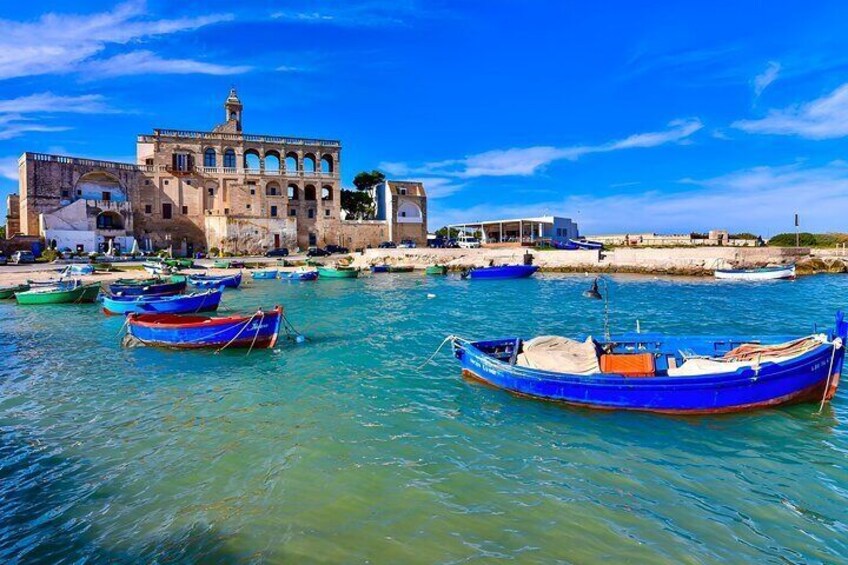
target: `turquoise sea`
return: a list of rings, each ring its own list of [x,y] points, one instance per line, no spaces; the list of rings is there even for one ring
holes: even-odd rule
[[[224,296],[227,307],[244,310],[284,303],[292,323],[308,337],[305,344],[284,343],[273,351],[180,352],[120,346],[121,319],[104,317],[94,305],[26,307],[0,303],[0,563],[160,562],[427,563],[497,562],[768,563],[835,563],[848,561],[848,386],[819,415],[815,404],[738,415],[688,418],[583,410],[523,399],[463,379],[447,348],[423,369],[419,367],[448,333],[473,338],[515,335],[601,333],[603,304],[580,297],[589,277],[546,275],[520,281],[467,281],[410,274],[385,274],[361,279],[299,283],[254,280]],[[823,275],[787,282],[751,285],[707,280],[615,276],[611,283],[613,331],[636,328],[679,333],[804,334],[832,325],[835,309],[848,306],[848,277]]]

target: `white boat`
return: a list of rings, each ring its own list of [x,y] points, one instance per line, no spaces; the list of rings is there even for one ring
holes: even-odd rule
[[[720,279],[732,280],[759,281],[786,279],[795,279],[796,275],[796,269],[794,264],[787,265],[749,269],[717,269],[714,273],[715,278]]]
[[[144,270],[150,274],[155,275],[170,274],[172,269],[168,266],[162,263],[147,262],[143,264]]]

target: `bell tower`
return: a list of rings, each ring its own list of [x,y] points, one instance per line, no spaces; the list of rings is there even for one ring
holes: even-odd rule
[[[225,116],[226,124],[236,132],[242,132],[242,118],[243,106],[237,94],[235,87],[232,87],[225,102],[226,115]]]

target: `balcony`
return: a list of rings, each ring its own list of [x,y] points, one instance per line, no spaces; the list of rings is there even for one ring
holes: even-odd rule
[[[247,142],[277,144],[293,146],[308,146],[331,147],[337,148],[342,144],[337,140],[326,140],[294,137],[215,132],[207,132],[187,130],[161,129],[154,129],[153,135],[138,135],[138,141],[146,143],[154,142],[161,138],[204,140],[221,140],[235,142]]]

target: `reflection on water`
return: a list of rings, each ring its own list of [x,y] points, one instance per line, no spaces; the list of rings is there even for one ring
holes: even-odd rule
[[[745,561],[836,562],[848,557],[848,483],[845,391],[820,415],[814,405],[719,417],[680,418],[574,409],[520,398],[464,380],[447,352],[423,369],[417,369],[449,332],[471,338],[513,335],[599,333],[604,305],[580,297],[590,279],[582,276],[545,276],[523,281],[478,281],[387,274],[353,280],[293,284],[251,280],[243,290],[226,292],[225,305],[239,310],[284,303],[292,323],[310,339],[301,346],[285,343],[275,351],[207,353],[119,347],[120,319],[103,317],[94,306],[0,307],[0,560],[80,561],[306,561],[453,562],[474,559],[685,562]],[[787,283],[743,285],[705,280],[614,277],[611,284],[612,330],[642,329],[685,333],[802,334],[828,326],[846,294],[848,278],[820,276]]]

